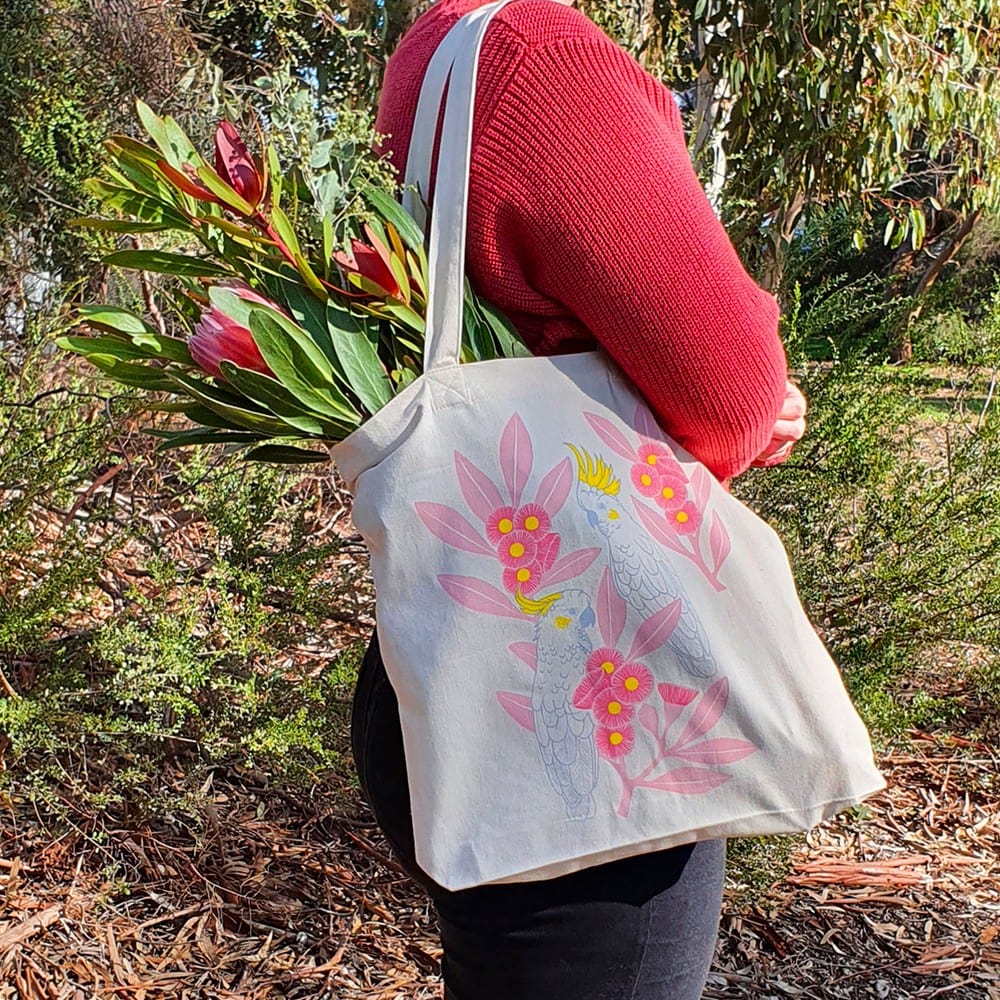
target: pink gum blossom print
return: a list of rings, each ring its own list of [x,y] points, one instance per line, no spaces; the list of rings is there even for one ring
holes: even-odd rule
[[[680,616],[680,601],[675,601],[640,624],[626,652],[619,646],[628,610],[613,584],[609,569],[604,569],[595,606],[597,624],[603,645],[587,659],[585,676],[572,695],[574,708],[593,712],[597,752],[615,771],[622,785],[617,815],[628,817],[636,790],[643,789],[680,794],[704,794],[725,783],[732,776],[722,768],[754,753],[759,748],[747,741],[729,738],[704,739],[722,718],[729,698],[728,679],[719,679],[704,692],[668,683],[654,685],[652,672],[638,660],[657,651],[669,638]],[[640,745],[636,737],[638,724],[652,736],[653,749],[643,761],[630,760]],[[504,706],[518,722],[518,703]],[[682,717],[684,724],[678,735],[670,738]],[[648,751],[648,740],[640,744]]]
[[[633,423],[640,437],[638,445],[634,447],[611,421],[595,413],[583,414],[593,430],[610,449],[630,463],[630,480],[637,493],[656,506],[633,497],[632,502],[638,517],[651,536],[664,547],[694,563],[716,591],[726,590],[718,576],[731,551],[731,536],[717,511],[712,509],[707,542],[710,561],[705,559],[703,534],[711,495],[711,475],[703,466],[697,465],[689,479],[663,438],[663,434],[646,406],[640,403],[636,409]]]
[[[461,495],[477,524],[455,508],[440,503],[420,502],[414,504],[419,518],[432,533],[453,548],[490,559],[488,577],[465,575],[439,575],[438,580],[445,591],[458,603],[475,612],[524,620],[525,615],[512,598],[519,593],[526,597],[570,580],[585,572],[601,553],[600,548],[586,548],[560,556],[561,536],[551,528],[554,519],[566,503],[573,486],[573,469],[569,458],[558,463],[542,477],[532,499],[526,499],[525,491],[532,476],[534,457],[531,438],[520,416],[515,413],[507,422],[499,442],[498,461],[502,485],[495,482],[469,458],[456,450],[454,457],[456,477]]]

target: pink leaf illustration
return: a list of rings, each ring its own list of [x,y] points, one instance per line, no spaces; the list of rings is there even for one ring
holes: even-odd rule
[[[559,535],[553,532],[542,539],[538,544],[538,548],[537,561],[543,572],[547,569],[551,569],[554,565],[557,559],[561,543],[561,539]]]
[[[713,511],[710,533],[710,548],[713,560],[714,574],[718,573],[731,551],[731,537],[717,511]]]
[[[749,742],[737,739],[720,738],[696,743],[672,752],[672,755],[689,761],[711,765],[724,765],[733,763],[756,752],[760,748]]]
[[[500,617],[506,617],[523,621],[525,616],[519,609],[512,605],[506,594],[479,578],[449,575],[439,575],[438,580],[444,590],[458,603],[471,610]]]
[[[606,567],[602,575],[597,595],[596,614],[599,632],[605,646],[615,648],[626,623],[627,609],[626,604],[613,585],[610,569]]]
[[[534,721],[530,698],[526,695],[503,691],[497,691],[496,696],[499,703],[515,722],[530,732],[534,732]]]
[[[664,435],[648,407],[640,402],[636,407],[633,423],[639,434],[652,441],[662,442]]]
[[[685,767],[669,771],[655,778],[643,782],[643,786],[683,794],[700,794],[708,792],[720,786],[730,779],[729,775],[703,768]]]
[[[648,531],[658,542],[671,550],[685,555],[689,554],[680,541],[671,525],[667,523],[662,514],[654,511],[633,498],[633,504],[640,519]]]
[[[567,458],[554,467],[543,479],[539,486],[534,502],[542,507],[550,518],[554,518],[564,505],[572,488],[573,480],[572,462]]]
[[[504,501],[498,489],[485,474],[457,450],[454,454],[454,459],[458,481],[463,496],[470,509],[483,521],[487,521],[491,514],[499,508],[504,506]]]
[[[501,470],[511,497],[511,504],[515,507],[520,506],[521,494],[531,470],[533,459],[531,440],[527,430],[520,416],[515,413],[508,422],[501,436],[499,453]]]
[[[631,462],[636,461],[636,450],[613,424],[605,418],[595,414],[585,412],[584,416],[594,431],[604,443],[618,454]]]
[[[654,736],[658,736],[659,724],[659,719],[655,708],[647,702],[640,705],[637,714],[638,722]]]
[[[589,548],[576,551],[557,560],[543,577],[542,586],[549,588],[578,576],[585,572],[601,553],[602,548]]]
[[[608,679],[603,673],[587,675],[579,684],[574,692],[572,700],[574,707],[584,710],[589,710],[593,707],[596,700],[608,687]]]
[[[459,513],[444,505],[427,502],[416,502],[415,507],[420,518],[429,530],[440,539],[455,548],[481,555],[495,557],[495,551],[469,522]]]
[[[537,669],[537,650],[535,644],[530,642],[516,642],[509,645],[508,650],[529,666],[533,670]]]
[[[711,475],[703,466],[699,465],[695,467],[691,477],[691,482],[694,494],[695,503],[699,510],[704,510],[709,498],[711,489]]]
[[[676,600],[653,615],[641,624],[637,630],[630,648],[626,656],[627,660],[638,659],[660,648],[669,638],[677,624],[681,613],[681,600]]]
[[[696,704],[688,721],[674,745],[675,750],[705,734],[712,729],[719,720],[728,702],[729,683],[727,678],[722,678],[706,690]]]

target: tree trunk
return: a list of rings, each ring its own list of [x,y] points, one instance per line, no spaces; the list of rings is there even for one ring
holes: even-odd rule
[[[636,45],[640,63],[648,72],[657,64],[660,55],[657,40],[657,22],[654,9],[655,0],[637,0],[638,31]]]
[[[777,294],[782,281],[787,251],[795,234],[795,230],[805,204],[805,195],[803,191],[798,191],[788,204],[776,212],[770,224],[761,278],[762,287],[772,294]]]
[[[930,263],[921,275],[912,293],[913,297],[917,300],[908,315],[899,339],[893,346],[891,352],[891,359],[895,362],[899,363],[911,360],[913,352],[912,329],[921,314],[923,306],[922,298],[933,285],[947,264],[953,260],[971,233],[982,214],[981,207],[968,215],[957,228],[951,238],[937,253],[932,255]]]

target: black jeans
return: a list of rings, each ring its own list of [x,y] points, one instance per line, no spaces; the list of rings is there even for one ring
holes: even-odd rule
[[[711,841],[621,860],[547,881],[487,886],[451,892],[434,883],[415,863],[408,788],[397,704],[374,637],[360,670],[352,721],[352,743],[361,784],[378,821],[402,866],[428,890],[438,914],[442,941],[446,1000],[697,1000],[701,995],[716,943],[721,903],[725,847],[723,841]]]

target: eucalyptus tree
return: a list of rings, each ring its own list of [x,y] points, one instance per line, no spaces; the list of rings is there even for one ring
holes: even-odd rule
[[[885,218],[884,238],[889,245],[919,247],[930,232],[934,246],[916,283],[917,291],[927,288],[985,210],[1000,207],[1000,4],[995,0],[830,0],[724,3],[719,0],[653,0],[651,27],[641,31],[646,4],[639,0],[584,4],[598,22],[613,29],[668,86],[691,93],[694,107],[690,120],[692,152],[738,243],[749,253],[761,245],[763,278],[773,289],[779,285],[783,252],[805,213],[816,206],[847,205]]]

